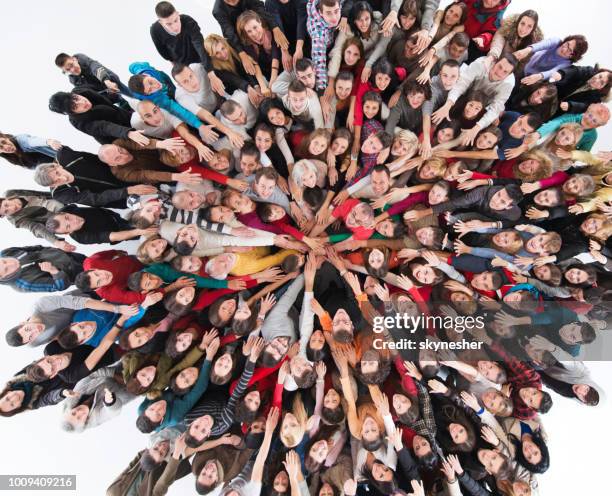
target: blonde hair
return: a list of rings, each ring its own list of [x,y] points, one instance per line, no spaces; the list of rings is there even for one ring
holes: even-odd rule
[[[300,394],[298,393],[294,398],[291,412],[285,412],[281,423],[280,434],[279,436],[283,445],[288,448],[293,448],[300,444],[305,434],[307,422],[307,414]],[[298,422],[298,426],[290,429],[287,433],[283,431],[283,425],[288,413],[292,413]]]
[[[183,164],[179,160],[179,154],[174,154],[168,150],[163,149],[159,153],[159,158],[160,162],[169,167],[176,168]]]
[[[561,125],[558,129],[553,135],[549,144],[550,147],[556,147],[571,151],[575,150],[577,145],[585,132],[579,123],[568,122]],[[556,145],[555,140],[556,136],[563,130],[568,129],[574,136],[574,140],[575,140],[573,145],[563,146]]]
[[[147,254],[146,247],[147,243],[160,239],[164,239],[159,234],[155,234],[145,239],[137,249],[136,253],[136,257],[142,264],[147,265],[163,261],[167,253],[165,250],[160,259],[153,259]]]
[[[407,154],[411,156],[410,157],[414,156],[418,149],[419,143],[418,138],[412,131],[408,130],[401,130],[394,135],[394,140],[398,140],[404,143],[408,146],[411,151]]]
[[[548,154],[541,150],[532,150],[518,158],[518,159],[513,167],[513,171],[515,178],[525,181],[533,182],[550,177],[552,175],[553,163]],[[530,174],[525,174],[520,171],[519,167],[520,163],[527,160],[536,160],[540,165],[534,173]]]
[[[428,160],[427,160],[419,167],[419,171],[427,164],[431,168],[435,175],[436,180],[443,177],[445,172],[447,168],[447,163],[446,159],[439,157],[434,157]]]
[[[314,163],[310,160],[306,159],[303,159],[296,162],[291,173],[291,177],[296,183],[300,187],[302,187],[302,179],[305,171],[309,170],[315,174],[315,176],[319,177],[318,170]]]
[[[520,251],[524,244],[523,240],[519,234],[515,231],[510,229],[500,231],[500,233],[505,231],[510,233],[514,235],[515,237],[513,241],[510,245],[504,247],[497,245],[494,241],[494,234],[491,238],[492,245],[498,250],[505,253],[513,255]]]
[[[601,228],[593,234],[584,233],[586,236],[599,242],[605,243],[608,238],[612,235],[612,223],[604,214],[598,213],[591,213],[583,222],[589,219],[593,219],[602,220],[603,224]]]
[[[220,71],[225,70],[233,73],[237,73],[237,64],[239,60],[238,54],[225,38],[216,34],[209,34],[204,40],[204,48],[211,60],[213,68]],[[219,59],[214,56],[214,51],[216,43],[220,43],[225,47],[229,54],[229,60],[225,61]]]

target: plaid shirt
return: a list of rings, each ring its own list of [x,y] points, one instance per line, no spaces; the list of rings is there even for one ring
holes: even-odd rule
[[[377,165],[378,154],[367,154],[361,153],[360,160],[361,167],[360,169],[349,183],[349,186],[354,184],[369,174],[373,168]],[[380,131],[384,131],[384,128],[378,120],[374,119],[368,119],[363,122],[361,136],[361,143],[363,144],[368,137]]]
[[[323,18],[317,7],[319,0],[308,0],[307,7],[307,30],[311,38],[311,58],[315,67],[316,79],[316,89],[325,89],[327,85],[327,50],[333,45],[335,36],[336,29],[328,26],[327,22]]]
[[[512,387],[511,397],[514,405],[512,416],[520,420],[528,420],[534,418],[537,412],[523,402],[519,394],[520,389],[530,387],[541,389],[541,379],[539,374],[525,362],[518,359],[509,354],[498,343],[493,342],[489,348],[504,360],[504,364],[508,375],[508,381]]]

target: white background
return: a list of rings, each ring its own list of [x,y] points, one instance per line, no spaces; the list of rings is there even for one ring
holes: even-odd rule
[[[75,1],[62,0],[46,1],[22,1],[3,4],[0,38],[2,49],[2,76],[0,80],[0,130],[13,134],[26,133],[57,139],[77,150],[97,151],[96,141],[72,128],[66,117],[51,113],[46,105],[52,92],[70,89],[68,81],[54,65],[54,56],[61,51],[69,53],[81,52],[103,63],[127,82],[129,64],[134,61],[147,61],[169,73],[171,66],[159,57],[149,36],[149,25],[155,20],[154,1],[133,0]],[[103,494],[108,485],[146,444],[147,438],[135,428],[135,402],[125,408],[120,417],[95,429],[79,434],[64,433],[59,427],[61,407],[50,407],[9,418],[0,418],[0,472],[6,474],[78,474],[77,493],[84,496]],[[587,408],[555,395],[553,410],[543,419],[550,437],[551,469],[539,479],[543,495],[567,495],[601,493],[602,488],[608,487],[611,406],[595,409]],[[512,14],[532,7],[539,12],[541,25],[546,36],[561,36],[579,33],[585,34],[592,46],[582,63],[612,66],[609,42],[611,3],[601,0],[574,0],[540,1],[514,0],[507,12]],[[28,316],[37,294],[20,294],[0,285],[0,302],[3,316],[0,334]],[[41,349],[8,347],[0,338],[0,383],[43,353]],[[175,0],[177,9],[196,18],[205,34],[220,31],[212,16],[212,0],[195,1]],[[0,160],[0,182],[2,190],[10,188],[36,188],[31,173]],[[7,221],[0,220],[0,248],[40,243],[29,232],[13,229]],[[591,363],[594,378],[608,389],[612,389],[612,363]],[[195,494],[193,477],[189,476],[172,486],[170,494]],[[601,133],[594,150],[612,150],[612,131],[610,126]],[[88,246],[79,251],[89,254],[102,247]]]

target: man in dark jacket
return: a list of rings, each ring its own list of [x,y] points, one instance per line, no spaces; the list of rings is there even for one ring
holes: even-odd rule
[[[120,97],[118,93],[123,93],[129,95],[129,91],[116,74],[96,60],[93,59],[84,54],[78,53],[71,56],[65,53],[59,53],[55,59],[55,65],[68,75],[69,80],[73,86],[90,89],[96,92],[104,93],[115,103],[120,103],[122,107],[129,108],[127,102]]]
[[[5,191],[4,198],[0,198],[0,217],[5,217],[13,225],[18,228],[23,228],[29,230],[35,237],[44,239],[57,248],[67,251],[73,251],[75,247],[61,240],[47,230],[45,224],[51,214],[58,211],[65,205],[57,200],[52,199],[49,192],[16,189]]]
[[[53,233],[70,235],[77,242],[83,244],[108,243],[116,243],[148,234],[154,234],[157,229],[133,229],[128,222],[115,212],[104,208],[96,207],[78,207],[74,205],[69,205],[50,217],[46,224],[48,229]]]
[[[91,136],[102,144],[109,143],[118,138],[128,138],[144,146],[150,140],[139,131],[133,129],[130,122],[132,110],[126,110],[114,105],[110,99],[89,89],[76,88],[71,92],[58,92],[52,95],[49,101],[49,109],[54,112],[67,115],[71,124],[80,131]]]
[[[159,54],[165,59],[175,64],[188,65],[192,63],[201,63],[208,74],[212,89],[222,97],[224,93],[224,85],[214,72],[212,64],[204,47],[204,40],[198,23],[190,16],[177,12],[175,8],[170,2],[162,1],[157,4],[155,10],[158,20],[151,25],[150,31],[151,37]]]
[[[65,146],[58,151],[57,163],[41,164],[35,172],[34,179],[39,185],[51,188],[51,197],[65,204],[77,203],[90,206],[103,206],[111,208],[126,208],[126,200],[129,194],[150,194],[156,191],[155,187],[144,185],[130,186],[126,183],[116,178],[108,166],[95,155],[87,152],[75,151]]]
[[[83,270],[82,266],[85,256],[78,253],[67,253],[59,249],[37,245],[37,246],[7,248],[0,253],[0,284],[7,284],[17,291],[28,292],[46,292],[63,291],[73,284],[75,277]]]
[[[213,15],[221,27],[222,32],[224,37],[228,40],[230,45],[237,51],[243,66],[248,74],[255,75],[255,67],[253,59],[245,52],[243,45],[236,31],[236,22],[239,16],[247,10],[255,11],[271,28],[274,38],[275,43],[283,50],[287,50],[289,46],[287,39],[279,27],[275,19],[265,10],[265,6],[261,0],[215,0],[213,11]]]
[[[469,211],[470,218],[474,219],[489,220],[498,219],[499,228],[505,227],[504,222],[512,223],[521,217],[522,212],[518,205],[522,199],[523,195],[518,185],[511,184],[503,186],[484,186],[478,187],[466,193],[462,192],[447,201],[434,205],[427,209],[407,211],[404,215],[404,219],[410,221],[417,220],[431,214],[439,215],[445,212],[453,212],[457,210]],[[475,218],[473,213],[478,214]]]

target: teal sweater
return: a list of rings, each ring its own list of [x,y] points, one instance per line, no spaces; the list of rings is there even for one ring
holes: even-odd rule
[[[193,407],[208,388],[211,366],[211,361],[207,359],[202,363],[197,380],[189,392],[182,396],[177,396],[171,391],[165,391],[162,395],[161,399],[165,400],[167,404],[166,413],[161,423],[155,430],[160,431],[165,428],[174,426],[182,422],[185,416]],[[159,399],[153,400],[146,399],[140,405],[138,411],[140,415],[153,403],[159,401]]]
[[[155,275],[161,278],[166,283],[174,282],[181,277],[187,276],[196,280],[196,287],[201,288],[213,288],[220,289],[227,288],[228,280],[217,280],[215,279],[202,277],[195,274],[181,272],[176,270],[170,265],[166,263],[157,263],[146,267],[142,270]]]

